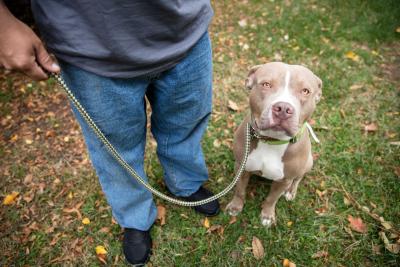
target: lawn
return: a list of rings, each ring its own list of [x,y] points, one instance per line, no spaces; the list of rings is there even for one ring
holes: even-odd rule
[[[271,0],[267,1],[213,1],[215,15],[210,30],[213,45],[214,73],[214,110],[203,144],[210,172],[208,187],[221,191],[232,179],[234,162],[232,152],[233,132],[247,112],[247,93],[244,84],[248,69],[254,65],[275,61],[306,65],[323,80],[323,97],[311,122],[322,144],[313,144],[315,165],[300,185],[296,200],[290,203],[282,198],[277,205],[278,226],[267,229],[260,224],[261,201],[267,196],[270,185],[268,181],[254,177],[250,181],[247,200],[243,213],[232,219],[226,212],[208,220],[188,208],[178,207],[156,199],[157,204],[165,208],[165,225],[158,221],[152,229],[154,248],[149,266],[294,266],[399,266],[400,228],[400,122],[399,110],[400,78],[400,6],[397,1],[327,0],[316,1]],[[88,158],[78,126],[72,116],[64,93],[51,81],[36,83],[18,74],[0,71],[0,217],[0,266],[95,266],[100,265],[125,266],[121,248],[122,229],[115,223]],[[146,156],[146,170],[153,185],[164,191],[162,171],[155,155],[155,142],[149,140]],[[260,241],[265,253],[258,254],[252,244],[255,237]],[[96,255],[96,246],[103,246],[107,252],[101,256]],[[6,196],[16,191],[14,200],[5,206]],[[232,192],[220,200],[223,207],[229,202]],[[358,224],[348,222],[351,217],[358,219]]]

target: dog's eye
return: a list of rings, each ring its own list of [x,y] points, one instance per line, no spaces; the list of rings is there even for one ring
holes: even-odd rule
[[[309,95],[310,94],[310,90],[306,88],[303,88],[302,90],[302,94],[305,95]]]
[[[268,82],[263,82],[262,85],[264,88],[271,88],[272,87],[270,83]]]

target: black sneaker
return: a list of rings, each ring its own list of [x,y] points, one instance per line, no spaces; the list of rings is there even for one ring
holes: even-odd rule
[[[150,234],[150,230],[146,231],[143,231],[131,228],[125,228],[124,236],[123,241],[123,251],[127,262],[136,266],[143,266],[148,260],[151,253],[152,244],[152,240]]]
[[[215,200],[211,202],[203,205],[193,207],[196,211],[205,215],[209,217],[217,215],[220,211],[220,206],[218,200]],[[185,197],[181,197],[183,200],[188,201],[192,201],[190,202],[202,200],[210,197],[214,195],[213,193],[203,187],[200,187],[196,192],[189,196]]]

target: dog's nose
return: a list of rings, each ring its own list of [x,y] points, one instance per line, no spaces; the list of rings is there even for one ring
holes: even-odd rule
[[[290,104],[286,102],[278,102],[274,104],[272,108],[273,114],[276,117],[283,120],[287,119],[293,116],[294,111],[294,107]]]

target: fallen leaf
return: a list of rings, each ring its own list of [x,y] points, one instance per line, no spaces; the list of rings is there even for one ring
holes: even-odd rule
[[[107,251],[104,246],[100,245],[99,245],[95,247],[95,251],[97,255],[106,255],[107,253]]]
[[[381,253],[381,246],[377,245],[372,245],[372,250],[373,254],[378,255],[382,254]]]
[[[228,108],[232,110],[233,111],[238,111],[239,109],[239,108],[236,102],[232,101],[233,100],[228,100]]]
[[[381,225],[387,230],[388,230],[392,229],[392,225],[388,222],[384,221],[385,222],[381,222]]]
[[[229,222],[230,225],[235,223],[237,221],[237,217],[235,216],[231,216],[231,218]]]
[[[347,218],[350,224],[350,228],[355,231],[361,233],[366,233],[367,231],[367,227],[363,222],[361,218],[357,217],[353,217],[352,215],[348,215],[348,218]]]
[[[241,28],[242,26],[242,28],[247,26],[247,20],[245,19],[243,19],[238,22],[238,23]]]
[[[259,260],[260,258],[261,260],[264,256],[264,250],[263,246],[261,242],[257,237],[253,236],[252,245],[252,249],[254,257]]]
[[[346,206],[347,206],[351,205],[351,202],[348,198],[344,197],[343,196],[343,201]]]
[[[209,227],[210,229],[210,222],[207,217],[206,217],[203,222],[203,226],[208,229]]]
[[[212,225],[207,231],[207,233],[210,233],[215,232],[219,234],[221,236],[223,235],[224,231],[224,227],[223,227],[220,225]]]
[[[367,132],[376,132],[378,129],[378,125],[375,123],[372,123],[364,125],[364,131]]]
[[[85,226],[86,225],[90,224],[90,219],[86,217],[83,219],[82,218],[82,222]]]
[[[283,262],[283,267],[296,267],[296,264],[287,259],[284,259]]]
[[[109,233],[110,232],[110,228],[108,227],[102,227],[99,231],[99,232],[104,233]]]
[[[82,216],[80,212],[77,208],[65,208],[64,207],[63,212],[68,213],[76,213],[79,220],[80,219],[82,218]]]
[[[29,174],[25,176],[23,183],[26,185],[31,183],[33,179],[33,175],[31,174]]]
[[[14,191],[10,194],[6,195],[3,201],[3,205],[10,205],[14,203],[15,201],[15,200],[19,194],[19,192]]]
[[[321,250],[323,251],[319,251],[313,254],[312,257],[313,259],[318,258],[324,257],[324,258],[328,256],[329,255],[327,251]]]
[[[160,222],[161,227],[162,226],[166,224],[166,208],[164,206],[160,205],[158,205],[157,208],[157,220],[161,221]]]
[[[356,62],[359,61],[359,57],[356,53],[352,51],[348,51],[345,55],[346,58],[351,59],[351,60]]]
[[[245,241],[246,237],[242,235],[240,236],[239,236],[238,240],[235,242],[239,243],[243,243]]]
[[[379,235],[381,239],[384,243],[386,249],[392,253],[397,254],[400,252],[400,244],[393,243],[395,244],[390,243],[390,242],[386,236],[385,232],[381,231],[380,230]]]
[[[96,255],[99,261],[106,265],[107,263],[106,258],[107,252],[104,246],[98,245],[100,246],[96,246],[95,251],[96,251]]]
[[[221,146],[221,142],[217,139],[215,139],[213,143],[213,145],[215,148],[219,148]]]
[[[350,90],[356,90],[360,89],[364,87],[364,85],[360,84],[352,84],[354,85],[350,86]]]
[[[29,139],[25,139],[25,143],[28,145],[31,145],[33,142],[33,140]]]

